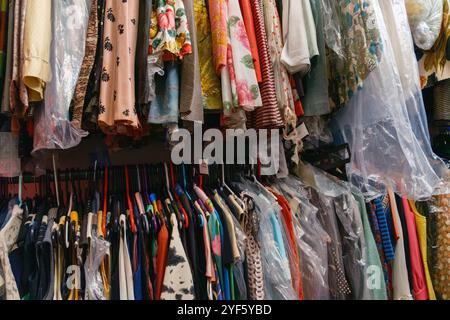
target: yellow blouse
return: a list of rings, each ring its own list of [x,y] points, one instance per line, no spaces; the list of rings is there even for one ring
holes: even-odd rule
[[[426,279],[428,294],[430,300],[436,300],[436,296],[434,290],[432,282],[428,265],[427,256],[427,221],[425,216],[421,215],[418,211],[416,207],[415,202],[410,200],[409,202],[415,218],[416,224],[417,233],[420,247],[421,253],[424,269]]]
[[[206,5],[204,0],[194,0],[194,5],[196,26],[198,41],[198,51],[200,64],[201,78],[201,83],[203,98],[203,104],[205,109],[210,110],[222,110],[222,104],[221,83],[214,69],[212,51],[211,29]]]

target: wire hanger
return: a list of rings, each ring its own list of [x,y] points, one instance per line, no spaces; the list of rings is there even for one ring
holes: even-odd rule
[[[18,190],[18,194],[19,206],[22,207],[22,196],[23,180],[23,175],[21,171],[19,177]]]
[[[55,156],[53,153],[52,157],[53,167],[53,172],[54,178],[55,190],[57,203],[58,209],[60,206],[60,198],[59,191],[58,178],[58,174],[56,164]]]
[[[223,186],[233,195],[243,210],[245,208],[245,204],[226,183],[225,180],[225,164],[223,164],[221,165],[222,175],[222,186]]]
[[[166,180],[166,184],[167,192],[171,201],[175,200],[174,199],[171,193],[170,188],[169,176],[168,172],[168,168],[167,163],[164,163],[165,176]]]
[[[131,201],[130,192],[129,177],[129,173],[128,166],[124,166],[125,174],[126,194],[126,198],[128,205],[129,213],[131,225],[131,230],[134,235],[137,231],[136,225],[135,224],[133,210],[133,206]]]

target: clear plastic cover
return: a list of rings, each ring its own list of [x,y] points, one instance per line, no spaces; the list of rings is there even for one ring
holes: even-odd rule
[[[293,214],[293,221],[296,240],[300,254],[300,262],[304,299],[307,300],[329,300],[330,296],[328,281],[328,260],[327,247],[331,239],[321,225],[317,217],[318,209],[312,205],[304,195],[300,194],[283,182],[277,184],[289,200]]]
[[[364,83],[364,87],[355,94],[346,106],[335,115],[332,121],[332,129],[336,142],[348,142],[352,153],[352,161],[347,168],[349,179],[364,192],[370,184],[391,184],[396,192],[411,199],[425,199],[430,197],[448,170],[440,159],[432,151],[423,100],[420,89],[418,68],[414,54],[412,41],[403,0],[381,0],[372,2],[375,9],[376,19],[383,41],[383,57],[378,67],[372,71]]]
[[[79,144],[82,138],[89,134],[70,123],[69,110],[85,53],[85,45],[91,0],[63,0],[52,2],[52,32],[53,40],[51,46],[51,59],[52,79],[47,85],[45,92],[45,103],[38,108],[35,120],[34,147],[33,153],[45,149],[69,149]]]
[[[235,231],[236,238],[238,246],[240,256],[239,260],[235,262],[234,269],[234,281],[241,300],[246,300],[248,296],[247,291],[247,284],[245,276],[244,264],[245,260],[246,242],[247,237],[240,224],[236,218],[232,215]]]
[[[320,0],[322,19],[324,23],[324,33],[326,45],[338,55],[342,58],[346,57],[344,53],[343,38],[340,23],[341,19],[338,15],[340,11],[338,1],[332,0]]]
[[[274,199],[270,195],[255,184],[242,180],[241,183],[235,184],[242,190],[246,190],[246,193],[252,196],[255,204],[255,209],[259,219],[259,228],[256,240],[260,246],[264,275],[265,299],[270,300],[298,300],[298,296],[293,288],[291,275],[288,256],[282,234],[281,227],[281,222],[278,214],[281,209]]]
[[[428,50],[432,48],[438,37],[442,27],[443,11],[443,1],[449,1],[447,0],[405,0],[406,8],[413,37],[416,45],[423,50]]]
[[[86,259],[84,266],[86,280],[85,299],[88,300],[106,300],[106,296],[104,290],[104,286],[102,278],[99,270],[101,264],[106,256],[109,255],[110,246],[109,242],[98,237],[97,234],[96,225],[93,225],[92,230],[92,236],[90,242],[89,254]]]

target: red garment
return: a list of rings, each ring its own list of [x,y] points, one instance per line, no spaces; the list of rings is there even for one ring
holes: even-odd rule
[[[165,223],[163,223],[161,229],[158,234],[157,244],[158,243],[157,253],[156,260],[157,258],[156,267],[156,283],[155,300],[160,300],[162,288],[167,262],[169,242],[169,233]],[[162,204],[158,201],[158,207]]]
[[[251,52],[254,64],[254,67],[258,83],[260,83],[263,81],[262,76],[258,48],[254,24],[254,20],[250,0],[239,0],[244,22],[246,29],[247,35],[249,40]]]
[[[259,55],[262,79],[263,81],[259,84],[263,106],[252,112],[247,113],[248,122],[247,120],[248,127],[260,129],[269,128],[282,128],[284,124],[280,111],[276,95],[276,91],[273,67],[269,51],[263,13],[259,1],[251,1],[251,6],[253,17],[255,34],[257,42],[257,47]]]
[[[413,295],[415,300],[427,300],[429,299],[426,280],[425,275],[419,244],[414,214],[411,210],[409,203],[407,199],[403,197],[402,200],[407,228],[408,235],[409,241],[410,257],[411,271],[412,275]]]
[[[283,222],[287,230],[287,239],[289,243],[289,247],[291,251],[289,255],[289,261],[291,273],[292,281],[294,289],[298,295],[300,300],[304,300],[302,281],[300,266],[300,258],[297,245],[295,238],[294,226],[293,225],[292,212],[288,202],[284,197],[278,194],[271,190],[271,191],[275,196],[279,205],[281,206],[282,210],[282,216]]]

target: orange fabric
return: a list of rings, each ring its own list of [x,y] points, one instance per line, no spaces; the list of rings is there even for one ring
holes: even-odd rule
[[[137,228],[136,228],[134,219],[133,208],[130,195],[129,182],[129,177],[128,168],[129,167],[125,166],[125,173],[126,187],[127,199],[129,211],[129,215],[131,224],[131,230],[134,235],[137,231]]]
[[[160,300],[165,271],[167,262],[168,253],[169,239],[169,235],[168,230],[165,224],[163,223],[162,227],[158,234],[158,240],[157,238],[158,246],[157,251],[156,274],[156,283],[155,300]]]
[[[289,258],[292,280],[294,289],[298,295],[300,300],[304,300],[301,274],[300,267],[300,258],[295,238],[295,234],[293,225],[292,212],[288,202],[284,197],[269,189],[275,196],[279,205],[281,206],[282,210],[282,217],[287,228],[287,239],[289,242],[289,248],[292,250],[289,253]]]
[[[254,64],[255,71],[258,83],[260,83],[263,81],[260,63],[260,59],[259,55],[254,23],[253,14],[250,2],[250,0],[239,0],[244,22],[246,29],[247,35],[249,40],[251,52]]]

